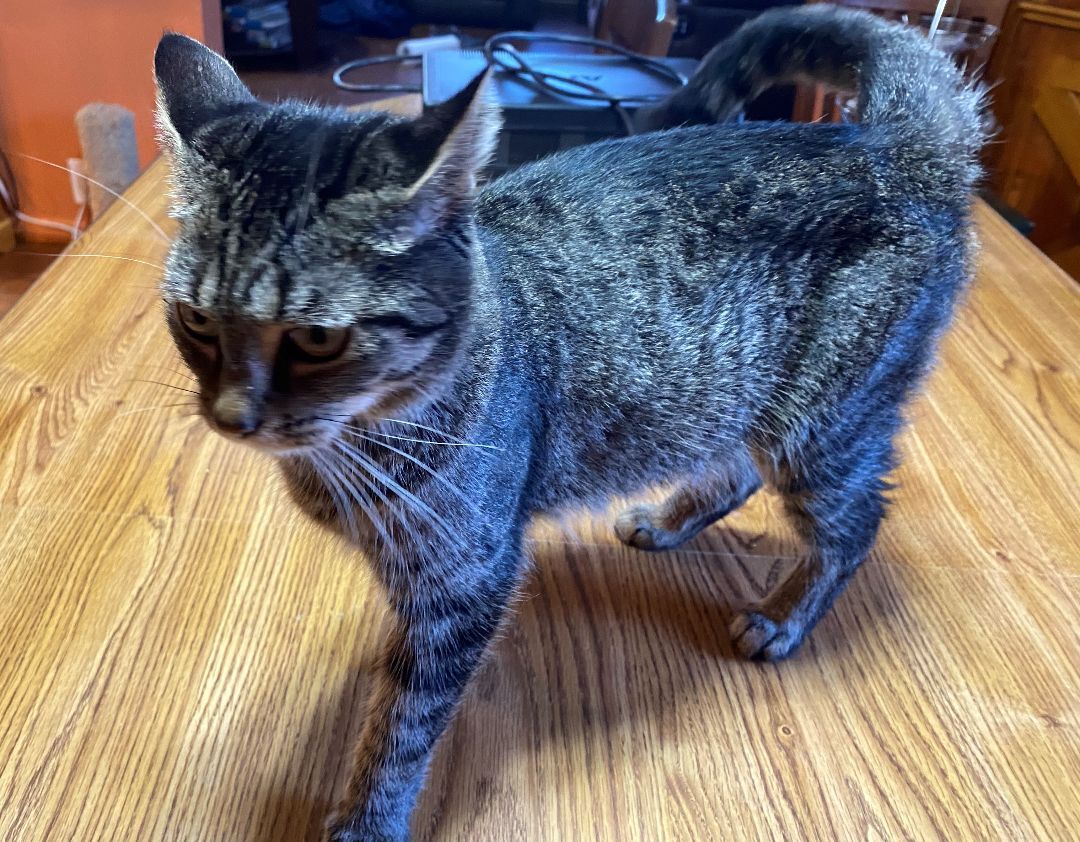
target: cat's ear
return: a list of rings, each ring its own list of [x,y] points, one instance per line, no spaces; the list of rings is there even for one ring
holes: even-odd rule
[[[239,108],[257,101],[224,58],[192,38],[175,33],[166,33],[161,39],[155,52],[154,63],[158,105],[157,118],[163,141],[174,152],[178,152],[188,145],[197,130],[214,118],[226,115]]]
[[[374,193],[360,186],[332,203],[333,211],[343,222],[342,228],[356,237],[361,230],[367,230],[364,246],[388,255],[401,254],[426,237],[462,220],[470,210],[482,172],[494,154],[501,125],[501,117],[489,70],[477,76],[458,94],[412,121],[393,121],[385,129],[395,169],[403,172],[392,185],[380,186]]]
[[[403,128],[404,134],[398,141],[420,150],[427,150],[423,167],[413,182],[406,186],[399,208],[388,221],[390,230],[384,248],[390,252],[400,252],[416,241],[437,230],[471,201],[483,171],[495,153],[502,120],[489,70],[475,77],[462,91]]]
[[[419,196],[425,193],[451,192],[457,195],[474,191],[480,175],[495,153],[502,120],[492,81],[492,71],[488,70],[474,78],[465,88],[449,100],[435,107],[413,124],[413,132],[435,147],[434,157],[409,189],[410,196]]]
[[[431,232],[441,228],[463,208],[470,204],[484,168],[494,155],[502,119],[491,83],[491,70],[475,78],[462,91],[401,128],[404,134],[396,140],[416,150],[428,150],[421,156],[422,167],[414,181],[406,187],[401,206],[389,221],[391,230],[386,247],[391,252],[399,252]]]

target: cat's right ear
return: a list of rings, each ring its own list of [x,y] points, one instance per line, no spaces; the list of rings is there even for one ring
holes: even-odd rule
[[[157,90],[157,119],[163,143],[174,153],[180,153],[188,146],[198,129],[210,121],[257,102],[224,58],[194,39],[175,33],[165,33],[155,50],[154,67]]]

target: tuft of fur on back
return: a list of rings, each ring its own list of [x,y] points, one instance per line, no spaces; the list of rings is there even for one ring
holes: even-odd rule
[[[801,8],[782,8],[768,11],[748,22],[706,56],[689,84],[660,105],[640,112],[639,123],[645,128],[656,129],[696,123],[722,122],[734,117],[745,103],[773,85],[806,80],[823,84],[835,90],[858,91],[861,122],[868,127],[886,127],[903,143],[935,160],[932,176],[954,178],[969,189],[981,177],[977,156],[989,132],[983,86],[966,82],[956,65],[917,29],[885,20],[866,12],[818,4]]]

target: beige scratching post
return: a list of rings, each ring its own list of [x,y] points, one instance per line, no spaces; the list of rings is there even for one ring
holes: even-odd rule
[[[108,190],[91,182],[87,183],[92,218],[97,219],[112,203],[116,198],[109,190],[121,193],[134,181],[140,171],[135,135],[134,114],[123,106],[103,103],[90,103],[77,112],[75,119],[88,177],[104,185]]]

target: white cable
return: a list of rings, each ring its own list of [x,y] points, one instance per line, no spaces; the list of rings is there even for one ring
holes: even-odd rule
[[[19,211],[15,213],[16,218],[25,223],[62,231],[68,234],[73,241],[77,236],[75,229],[69,225],[51,220],[32,216]]]
[[[72,239],[74,240],[81,236],[82,231],[81,224],[87,209],[87,203],[82,203],[79,207],[77,214],[72,225],[73,236]]]
[[[158,223],[153,220],[147,212],[142,209],[129,199],[107,185],[85,174],[74,171],[70,168],[26,153],[16,152],[15,154],[53,168],[73,174],[102,189],[124,204],[130,207],[146,221],[166,244],[171,242],[168,236]]]
[[[80,206],[79,211],[72,225],[68,225],[48,219],[33,216],[19,211],[16,207],[6,183],[0,178],[0,197],[7,206],[12,209],[15,218],[22,222],[65,232],[74,240],[78,237],[82,218],[86,209],[85,205]]]

